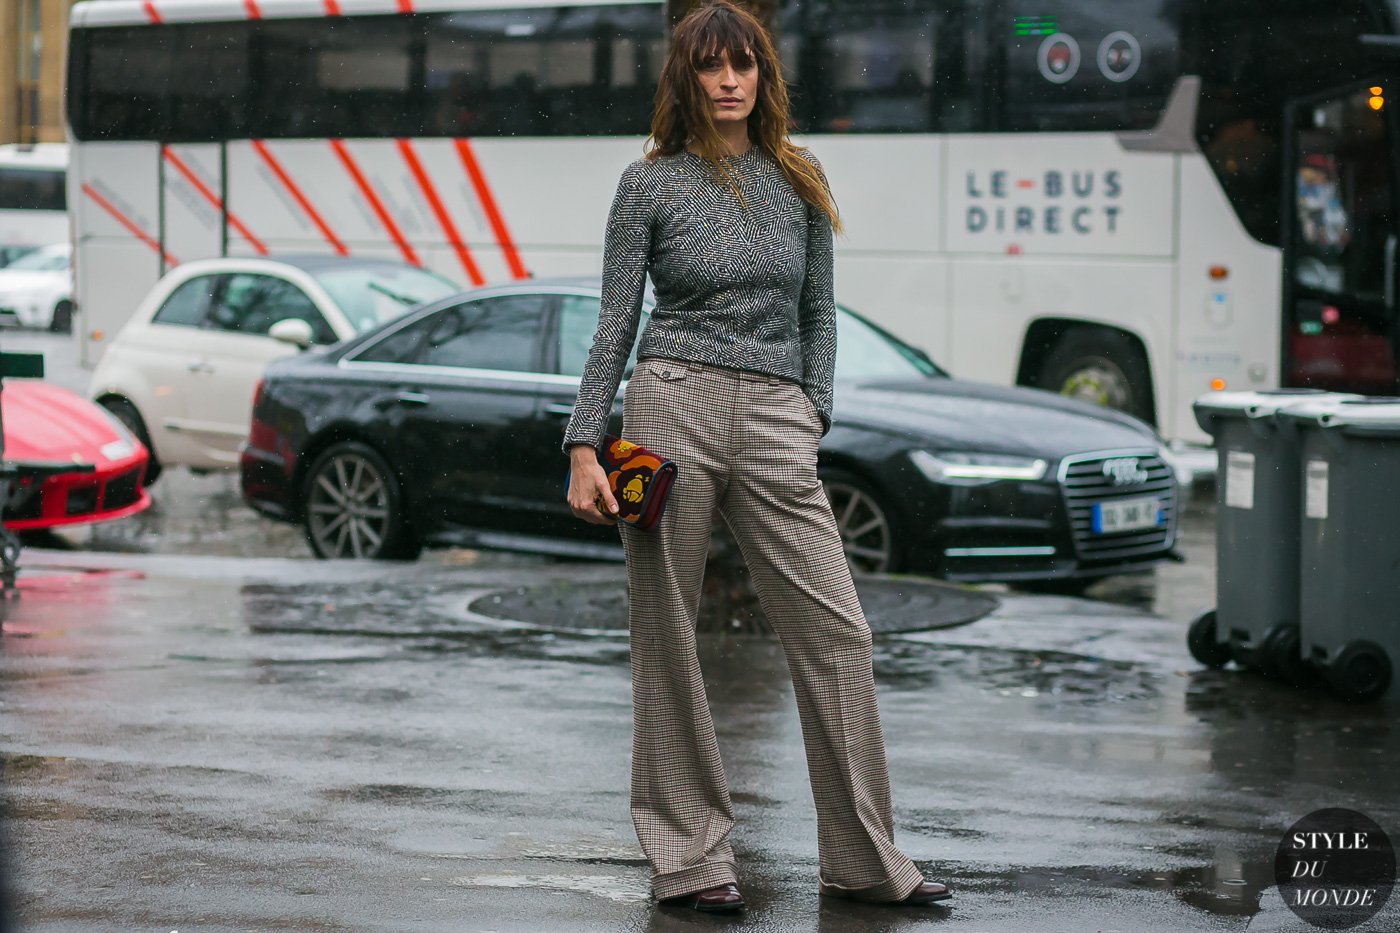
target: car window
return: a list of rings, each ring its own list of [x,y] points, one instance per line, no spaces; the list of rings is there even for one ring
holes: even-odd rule
[[[32,251],[14,260],[8,265],[9,269],[20,271],[66,271],[69,267],[69,254],[66,247],[49,247]]]
[[[248,273],[235,273],[228,275],[210,316],[211,325],[216,329],[254,335],[266,335],[274,323],[288,319],[304,320],[311,326],[314,343],[335,343],[336,335],[310,298],[295,283],[273,276]]]
[[[420,346],[439,322],[440,314],[430,314],[413,323],[402,326],[356,353],[352,360],[359,362],[413,363]]]
[[[853,380],[887,378],[908,378],[937,375],[944,375],[938,367],[911,347],[883,333],[844,308],[838,308],[837,351],[835,363],[835,377],[839,380]]]
[[[357,332],[361,333],[399,316],[414,306],[447,297],[460,290],[453,283],[427,270],[385,262],[358,264],[348,262],[312,269],[310,273],[326,291]]]
[[[561,297],[559,320],[559,372],[564,375],[581,377],[596,332],[600,310],[600,301],[598,297],[569,295]],[[625,374],[630,374],[635,365],[638,341],[634,341],[625,369]]]
[[[219,276],[206,275],[193,278],[179,285],[168,298],[153,318],[153,323],[197,327],[201,327]]]
[[[537,370],[540,334],[549,296],[532,294],[491,298],[468,302],[448,309],[437,316],[437,324],[420,350],[416,361],[425,365],[463,367],[517,371]]]

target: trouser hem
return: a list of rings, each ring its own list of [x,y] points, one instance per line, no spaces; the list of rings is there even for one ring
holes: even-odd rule
[[[671,872],[654,875],[652,879],[652,889],[654,897],[659,901],[733,883],[737,885],[737,875],[735,863],[728,861],[712,861]]]
[[[879,902],[891,902],[903,900],[923,883],[924,879],[921,870],[911,861],[907,861],[905,866],[889,878],[876,884],[856,887],[829,882],[819,877],[819,889],[822,894],[856,900]]]

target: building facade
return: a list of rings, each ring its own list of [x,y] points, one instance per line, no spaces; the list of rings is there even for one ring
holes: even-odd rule
[[[68,13],[72,0],[0,0],[0,143],[62,142],[64,138],[63,95],[65,53]]]

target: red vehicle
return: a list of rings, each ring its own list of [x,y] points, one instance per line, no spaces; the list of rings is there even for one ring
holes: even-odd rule
[[[93,466],[90,472],[61,473],[36,482],[37,489],[22,489],[3,513],[3,526],[10,531],[23,531],[121,518],[145,510],[151,503],[141,482],[149,456],[144,446],[117,419],[100,406],[51,383],[19,379],[6,381],[0,394],[3,417],[5,459],[12,461],[61,461]]]

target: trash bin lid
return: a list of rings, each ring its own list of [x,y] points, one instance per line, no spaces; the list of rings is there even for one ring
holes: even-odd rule
[[[1309,400],[1280,409],[1279,417],[1324,427],[1331,427],[1354,423],[1367,424],[1400,423],[1400,397],[1372,397],[1338,394],[1329,398]]]
[[[1380,437],[1385,436],[1400,438],[1400,397],[1366,397],[1349,400],[1339,405],[1332,411],[1318,416],[1318,424],[1329,429],[1340,429],[1347,435]]]
[[[1215,418],[1257,419],[1271,417],[1283,409],[1307,403],[1329,405],[1344,399],[1356,399],[1362,396],[1345,393],[1334,393],[1319,389],[1299,388],[1283,388],[1274,390],[1214,392],[1198,397],[1192,404],[1198,424],[1208,433],[1213,433],[1212,423]]]

